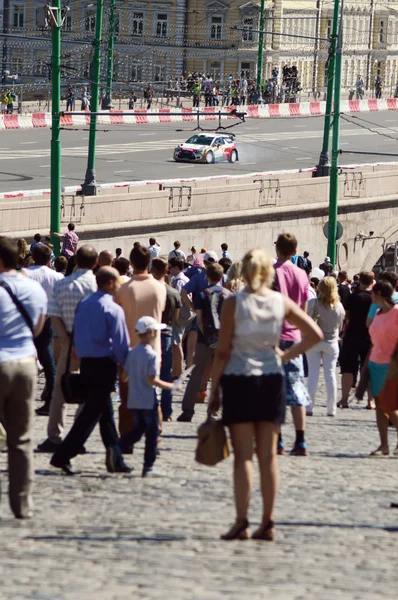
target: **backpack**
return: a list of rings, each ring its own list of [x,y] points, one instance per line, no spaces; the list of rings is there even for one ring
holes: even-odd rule
[[[205,345],[211,348],[216,348],[218,343],[220,324],[220,315],[224,299],[231,295],[231,292],[219,285],[214,285],[204,290],[201,294],[202,299],[204,299],[203,308],[203,330]]]
[[[306,258],[302,256],[298,256],[297,261],[297,266],[300,268],[304,270],[306,270],[308,266],[308,263]]]

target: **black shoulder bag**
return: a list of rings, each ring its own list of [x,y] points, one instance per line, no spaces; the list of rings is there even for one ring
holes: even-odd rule
[[[61,387],[66,404],[83,404],[87,398],[88,391],[82,380],[82,375],[78,372],[70,372],[71,355],[73,343],[73,331],[72,333],[68,351],[65,373],[61,376]]]

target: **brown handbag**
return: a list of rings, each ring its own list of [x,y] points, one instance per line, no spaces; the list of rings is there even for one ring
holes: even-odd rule
[[[221,421],[211,416],[209,416],[206,421],[199,426],[198,431],[198,439],[196,451],[196,461],[205,466],[214,466],[229,456],[230,451],[225,429]]]

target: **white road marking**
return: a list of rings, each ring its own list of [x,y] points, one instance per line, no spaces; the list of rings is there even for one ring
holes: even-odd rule
[[[182,169],[188,168],[192,168],[196,165],[178,165],[177,168]]]
[[[27,142],[20,142],[20,145],[27,145],[36,144],[39,142],[35,141],[29,141]]]
[[[47,168],[51,166],[49,165],[43,165],[39,166],[39,168]]]
[[[131,169],[127,170],[124,170],[114,171],[115,174],[132,173],[135,172]]]
[[[351,143],[347,142],[340,142],[340,145],[348,145]]]
[[[254,165],[258,163],[252,162],[243,162],[239,161],[241,165]]]
[[[300,158],[297,158],[296,161],[301,161],[314,160],[313,157],[304,157]]]
[[[290,149],[298,149],[298,147],[290,147]]]
[[[106,162],[113,163],[120,163],[125,161],[122,160],[106,160]]]
[[[156,132],[153,132],[149,133],[140,133],[139,136],[151,136],[156,134]]]

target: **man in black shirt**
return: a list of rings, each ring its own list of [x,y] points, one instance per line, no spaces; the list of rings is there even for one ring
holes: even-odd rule
[[[342,408],[348,408],[348,399],[350,391],[354,384],[358,371],[358,367],[363,365],[371,346],[371,342],[366,322],[367,317],[370,306],[372,304],[371,293],[374,281],[374,274],[371,272],[362,272],[359,277],[360,291],[356,294],[352,294],[348,299],[346,305],[346,320],[348,324],[345,331],[340,357],[340,362],[342,377],[342,398],[338,405]]]
[[[154,278],[165,285],[167,294],[165,308],[162,314],[162,323],[166,324],[167,328],[161,331],[161,366],[160,377],[163,381],[172,382],[172,326],[177,321],[182,304],[180,296],[177,290],[165,283],[165,279],[167,271],[167,262],[161,258],[154,258],[152,261],[151,272]],[[162,416],[164,421],[171,421],[172,409],[172,394],[170,390],[163,389],[161,397],[161,408]]]
[[[330,261],[330,257],[326,256],[324,260],[324,262],[319,265],[319,268],[324,272],[325,276],[329,276],[331,274],[333,270],[333,266]]]
[[[347,309],[347,304],[348,300],[351,295],[350,288],[348,284],[348,276],[346,271],[340,271],[337,278],[338,284],[338,291],[341,302],[344,308]]]
[[[306,272],[308,276],[310,276],[312,269],[312,262],[309,257],[309,253],[308,251],[304,251],[303,255],[304,261],[304,269]]]

